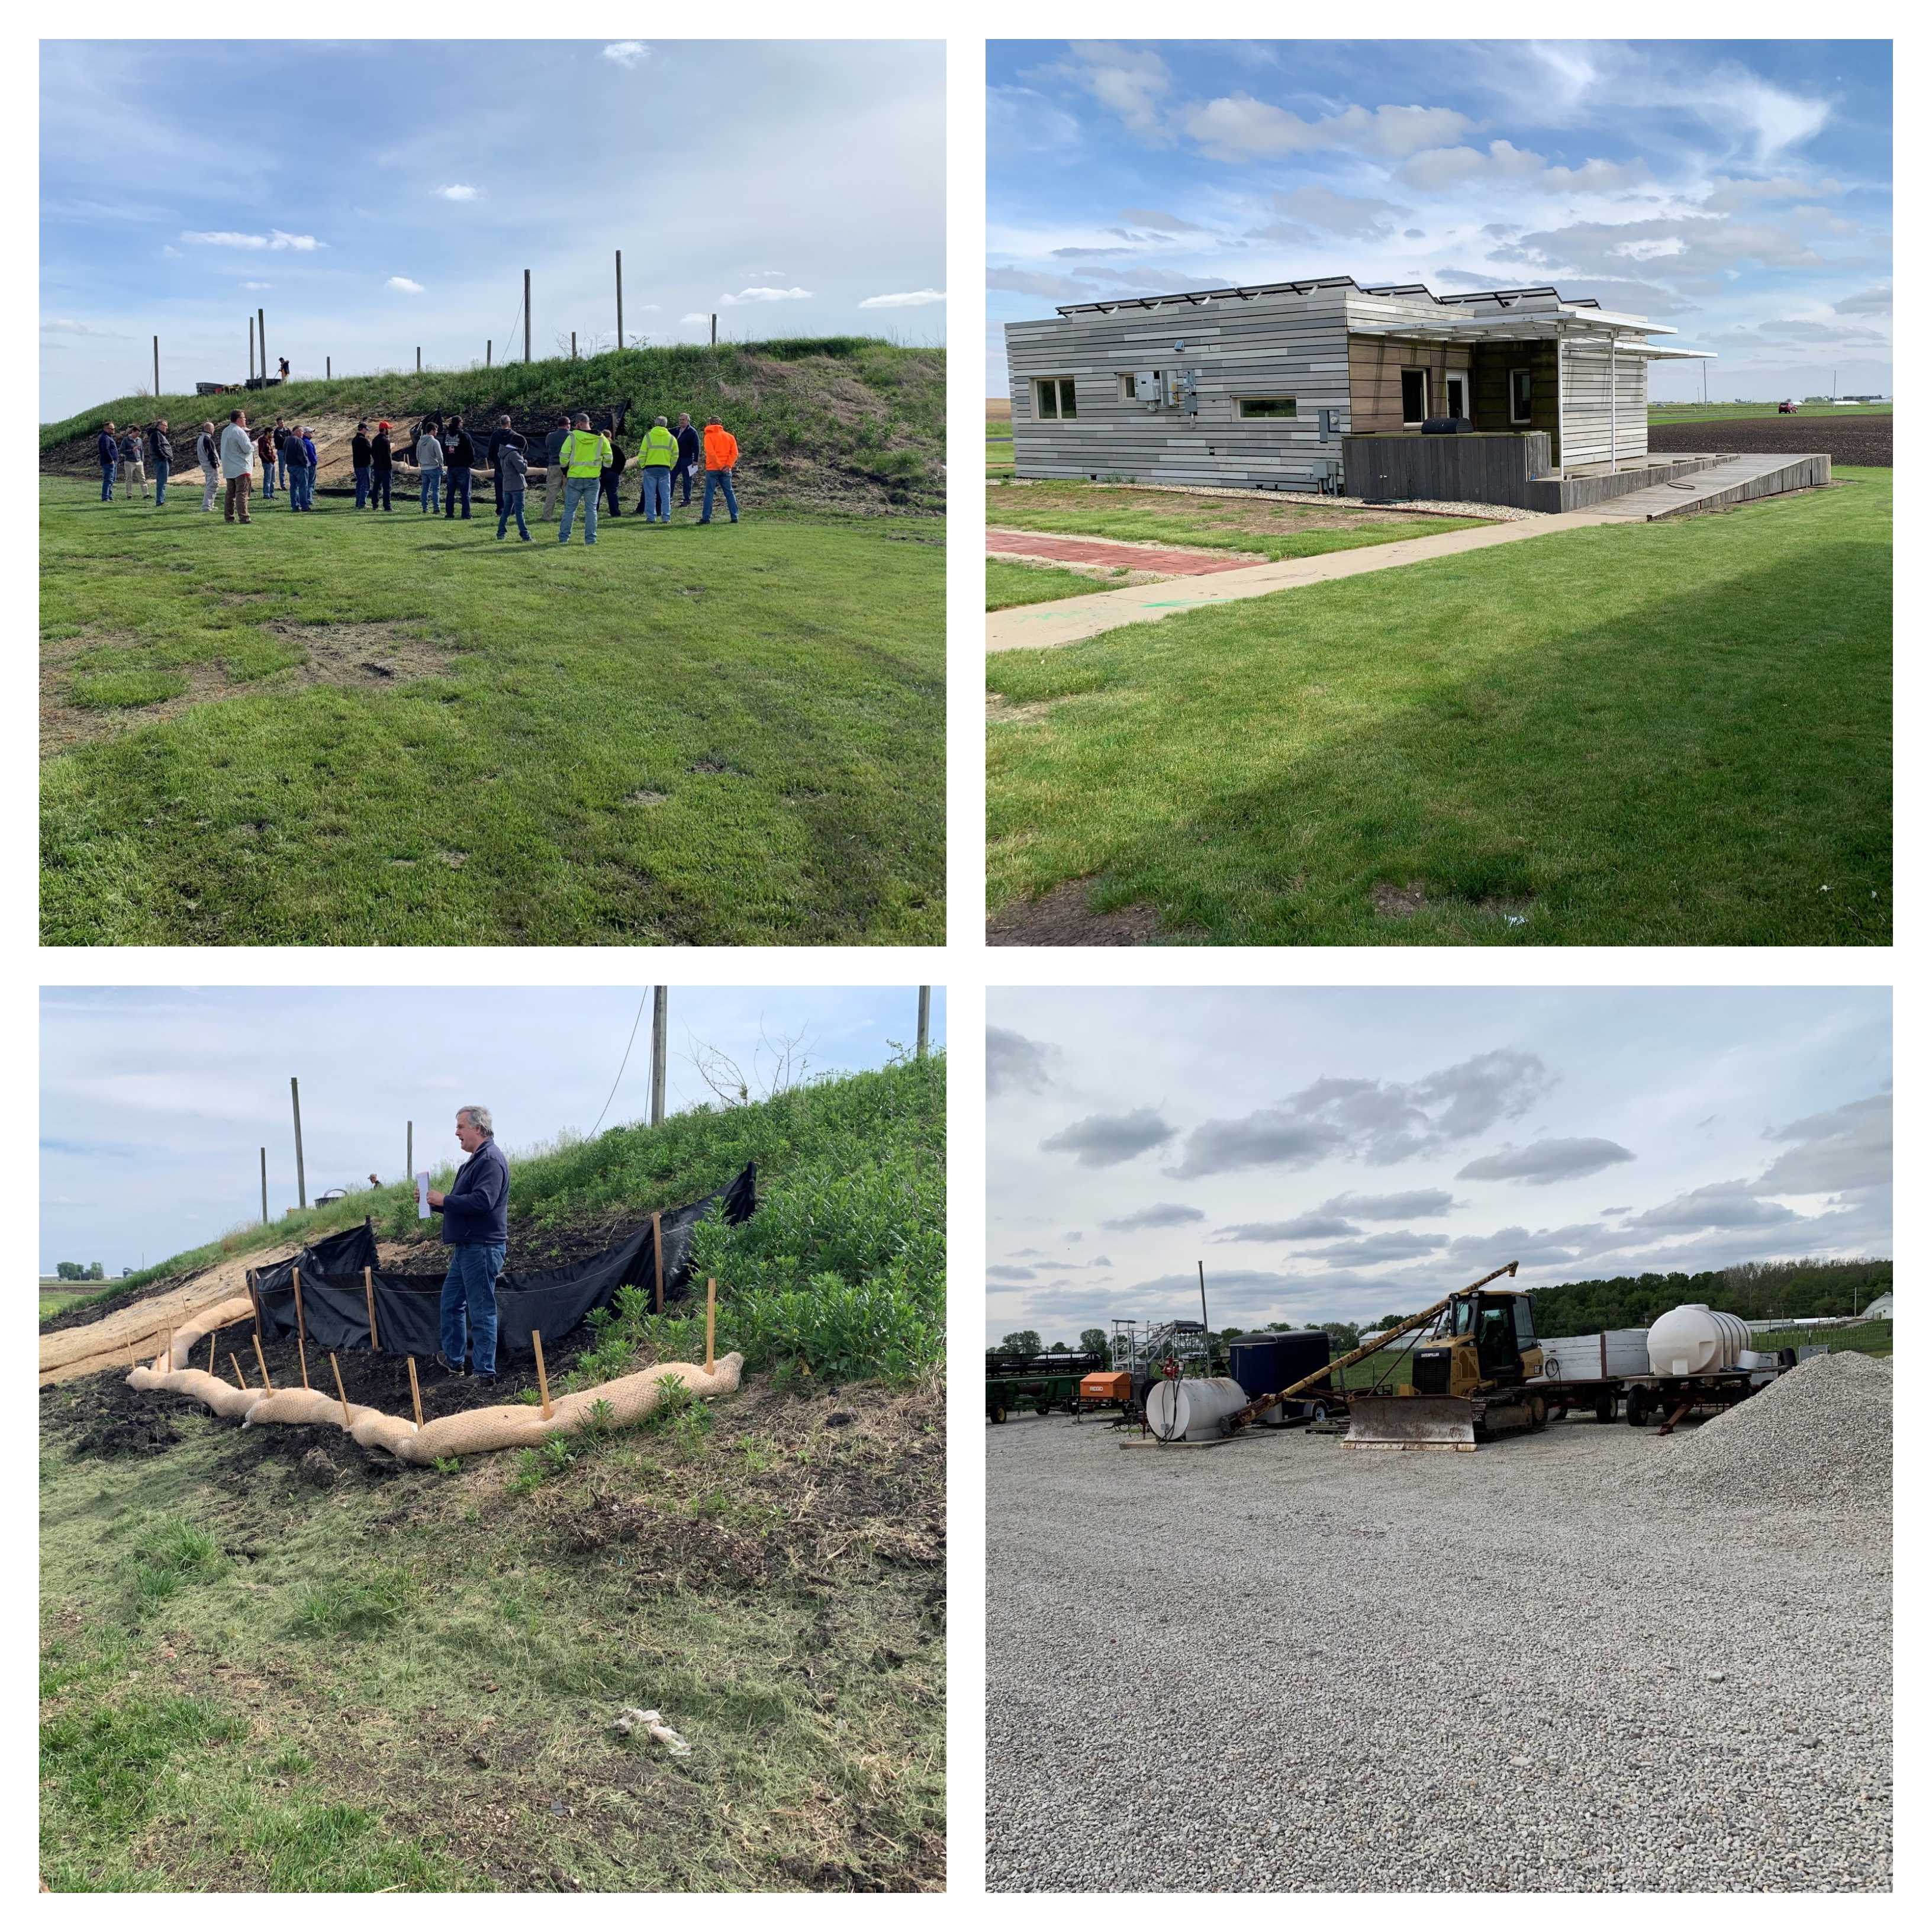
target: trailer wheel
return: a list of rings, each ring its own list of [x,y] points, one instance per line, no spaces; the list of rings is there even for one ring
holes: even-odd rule
[[[1540,1431],[1546,1426],[1549,1418],[1547,1408],[1544,1398],[1540,1395],[1532,1395],[1527,1402],[1528,1426],[1532,1431]]]
[[[1007,1419],[1007,1408],[1004,1397],[995,1397],[988,1407],[988,1419],[993,1424],[1004,1424]]]
[[[1612,1424],[1616,1419],[1618,1399],[1613,1389],[1606,1392],[1600,1393],[1597,1399],[1594,1414],[1598,1424]]]
[[[1328,1410],[1325,1402],[1316,1401],[1309,1405],[1307,1409],[1307,1420],[1312,1425],[1325,1423],[1328,1418]]]
[[[1642,1427],[1648,1418],[1649,1406],[1647,1393],[1641,1389],[1633,1388],[1628,1391],[1625,1399],[1626,1420],[1630,1426]]]

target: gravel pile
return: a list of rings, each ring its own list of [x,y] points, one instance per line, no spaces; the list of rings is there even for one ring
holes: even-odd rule
[[[1893,1378],[1890,1362],[1850,1350],[1811,1358],[1745,1401],[1690,1431],[1660,1440],[1659,1484],[1676,1496],[1720,1504],[1744,1496],[1756,1505],[1864,1505],[1889,1512],[1892,1496]]]
[[[1250,1433],[1213,1448],[1126,1448],[1106,1429],[1048,1418],[988,1430],[987,1876],[995,1891],[1881,1891],[1892,1883],[1889,1510],[1672,1491],[1654,1480],[1659,1456],[1689,1444],[1624,1426],[1570,1420],[1463,1456],[1365,1453],[1304,1432]]]

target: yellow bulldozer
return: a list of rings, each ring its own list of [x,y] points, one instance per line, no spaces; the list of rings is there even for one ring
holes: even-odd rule
[[[1544,1352],[1535,1336],[1529,1294],[1526,1290],[1492,1288],[1490,1284],[1517,1271],[1514,1261],[1380,1333],[1372,1341],[1330,1364],[1319,1376],[1337,1375],[1408,1336],[1371,1386],[1346,1393],[1350,1424],[1344,1446],[1472,1450],[1497,1428],[1542,1429],[1549,1420],[1550,1396],[1538,1384],[1544,1375]],[[1251,1402],[1230,1418],[1231,1428],[1241,1427],[1276,1403],[1292,1399],[1319,1375]]]

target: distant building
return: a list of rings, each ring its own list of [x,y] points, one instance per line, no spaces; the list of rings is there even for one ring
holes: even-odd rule
[[[1862,1312],[1861,1319],[1866,1320],[1893,1319],[1893,1292],[1888,1292],[1873,1301]]]

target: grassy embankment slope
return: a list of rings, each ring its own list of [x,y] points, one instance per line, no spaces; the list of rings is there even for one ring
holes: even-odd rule
[[[698,1265],[722,1282],[718,1348],[745,1349],[753,1366],[738,1396],[665,1413],[656,1426],[422,1474],[352,1448],[332,1431],[235,1429],[172,1397],[138,1397],[106,1376],[42,1396],[42,1874],[55,1889],[892,1888],[936,1886],[944,1874],[944,1060],[808,1088],[760,1106],[626,1130],[517,1164],[518,1220],[581,1225],[700,1193],[756,1157],[763,1181],[760,1211],[742,1227],[702,1231]],[[627,1310],[604,1325],[576,1372],[591,1381],[646,1359],[690,1358],[693,1324]],[[134,1459],[100,1448],[100,1420],[122,1397],[166,1406],[172,1436]],[[685,1760],[610,1728],[620,1706],[658,1708],[693,1746]],[[404,1232],[400,1191],[351,1204]]]
[[[1216,944],[1871,944],[1890,939],[1891,471],[1846,470],[1836,488],[1679,522],[1582,530],[1127,628],[1058,650],[994,655],[986,676],[1009,714],[988,729],[988,909],[1084,880],[1095,911],[1150,904],[1177,938]]]
[[[923,942],[943,932],[943,358],[938,352],[838,342],[710,351],[654,351],[424,378],[370,378],[271,392],[287,413],[311,390],[340,410],[538,410],[532,392],[602,406],[628,397],[636,416],[718,404],[742,441],[741,525],[695,527],[696,502],[668,530],[605,520],[597,548],[494,539],[495,517],[482,506],[470,523],[424,518],[405,490],[390,516],[325,500],[312,518],[262,505],[247,531],[199,513],[199,487],[184,480],[165,507],[98,501],[98,487],[53,477],[42,483],[43,938],[52,944],[802,944]],[[49,461],[121,404],[42,430]]]

